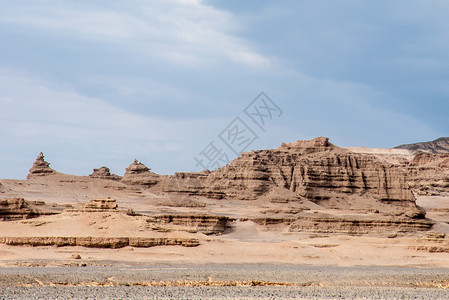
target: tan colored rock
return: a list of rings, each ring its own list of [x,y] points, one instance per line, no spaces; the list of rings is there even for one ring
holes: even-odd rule
[[[199,240],[191,238],[162,238],[130,237],[132,238],[124,237],[44,237],[0,237],[0,244],[5,244],[15,246],[59,246],[57,247],[66,246],[79,246],[91,248],[109,248],[113,249],[122,248],[127,246],[140,247],[169,246],[174,246],[178,245],[188,247],[192,247],[200,245]]]
[[[150,171],[151,169],[147,167],[142,163],[137,161],[137,159],[127,168],[122,180],[122,182],[128,184],[133,185],[148,186],[152,186],[156,184],[160,181],[162,176],[159,175]]]
[[[449,196],[449,153],[443,154],[417,153],[406,169],[408,173],[408,183],[417,195],[432,196]]]
[[[189,215],[185,214],[183,215],[162,215],[151,217],[146,221],[150,224],[156,224],[156,226],[163,226],[163,228],[168,228],[176,230],[182,230],[200,232],[206,234],[219,234],[224,232],[230,226],[229,224],[234,220],[231,218],[223,216],[203,215]]]
[[[44,160],[44,156],[42,152],[38,155],[38,156],[33,164],[32,168],[29,171],[29,175],[26,177],[28,178],[31,176],[42,176],[57,173],[51,168],[50,167],[50,163],[49,163]]]
[[[110,169],[107,167],[104,166],[97,169],[93,169],[93,173],[88,176],[92,178],[97,178],[115,180],[119,180],[123,177],[121,177],[115,174],[111,174]]]
[[[271,150],[262,150],[243,153],[241,157],[235,160],[231,164],[211,173],[206,178],[198,177],[196,194],[205,196],[216,195],[243,200],[255,200],[277,189],[285,189],[301,197],[328,208],[355,209],[378,209],[382,211],[388,211],[394,209],[413,215],[421,215],[420,211],[415,204],[415,199],[408,185],[406,171],[392,164],[379,160],[376,156],[362,153],[356,153],[337,147],[329,142],[327,138],[320,137],[309,141],[300,141],[289,144],[284,144],[279,148]],[[194,185],[185,186],[189,194],[194,194]],[[280,198],[279,202],[289,200]]]
[[[8,199],[0,200],[0,221],[27,219],[37,217],[40,215],[39,211],[22,198],[14,198]]]
[[[115,199],[91,199],[89,203],[83,206],[84,211],[85,210],[98,210],[102,211],[107,210],[116,210],[118,206]]]

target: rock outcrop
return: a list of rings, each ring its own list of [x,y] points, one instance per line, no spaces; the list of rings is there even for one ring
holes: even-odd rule
[[[17,220],[33,218],[38,217],[40,214],[38,210],[30,205],[29,203],[22,198],[14,198],[8,199],[0,200],[0,221],[4,221]]]
[[[409,164],[407,168],[408,174],[408,182],[411,187],[418,195],[433,196],[449,196],[449,153],[441,154],[435,154],[419,152]]]
[[[49,163],[44,160],[44,156],[42,152],[38,155],[38,156],[33,164],[32,168],[29,171],[29,175],[26,177],[29,178],[32,176],[42,176],[56,173],[56,171],[51,168],[50,167],[50,163]]]
[[[449,137],[443,137],[430,142],[425,142],[409,144],[401,145],[394,148],[396,149],[406,149],[411,151],[415,153],[421,152],[434,154],[449,153]]]
[[[110,169],[107,167],[104,166],[97,169],[93,169],[93,173],[89,175],[89,177],[94,178],[107,179],[114,180],[118,180],[122,179],[122,177],[115,174],[111,174]]]
[[[430,230],[435,223],[427,220],[412,220],[406,217],[396,217],[392,218],[378,215],[376,218],[358,218],[319,216],[303,215],[296,218],[263,217],[244,219],[241,221],[251,221],[259,225],[262,230],[268,231],[281,230],[291,232],[301,232],[335,234],[365,235],[376,236],[387,236],[393,234],[414,234],[418,232],[425,232]]]
[[[137,247],[172,246],[180,245],[186,247],[194,247],[200,244],[198,239],[190,238],[167,238],[163,237],[159,238],[137,237],[55,237],[46,237],[0,237],[0,244],[5,244],[15,246],[56,246],[60,247],[65,246],[79,246],[93,248],[110,248],[114,249],[121,248],[128,246]]]
[[[230,227],[230,222],[235,220],[224,216],[202,215],[186,215],[161,215],[148,218],[147,221],[152,228],[155,229],[161,228],[164,230],[182,230],[192,232],[200,232],[206,234],[218,234],[223,233],[226,229]]]
[[[89,201],[89,203],[84,205],[81,209],[83,211],[93,211],[91,212],[99,211],[103,212],[104,211],[108,211],[112,210],[113,211],[117,210],[118,205],[117,204],[115,199],[94,199]]]
[[[159,175],[150,171],[150,168],[146,167],[143,163],[137,161],[137,158],[126,170],[122,182],[127,184],[134,185],[147,186],[147,187],[155,185],[160,181],[162,176]]]
[[[352,152],[329,143],[328,138],[321,137],[308,141],[300,141],[289,144],[284,144],[279,148],[271,150],[262,150],[245,153],[230,164],[206,176],[198,176],[186,179],[178,178],[178,192],[218,198],[227,198],[243,200],[256,200],[276,189],[284,189],[293,193],[290,201],[297,201],[301,198],[309,200],[327,208],[356,209],[377,209],[381,211],[397,210],[406,211],[411,215],[422,215],[421,211],[415,206],[415,198],[407,183],[407,172],[399,167],[381,160],[373,155]],[[283,203],[290,200],[282,198]]]

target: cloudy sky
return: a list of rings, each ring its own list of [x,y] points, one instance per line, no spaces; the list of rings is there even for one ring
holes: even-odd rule
[[[449,136],[449,1],[439,0],[282,0],[131,0],[125,1],[87,0],[67,1],[45,0],[0,0],[0,178],[24,178],[39,152],[43,151],[53,168],[64,173],[87,175],[95,168],[105,165],[120,176],[135,157],[160,174],[171,174],[176,171],[196,171],[200,169],[194,159],[211,143],[234,158],[218,135],[238,116],[258,137],[248,146],[248,150],[278,147],[281,143],[328,135],[332,142],[341,146],[391,147],[403,143],[432,140],[441,136]],[[265,131],[260,129],[243,111],[262,90],[284,112],[267,119]]]

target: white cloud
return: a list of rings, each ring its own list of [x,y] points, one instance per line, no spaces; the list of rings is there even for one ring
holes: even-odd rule
[[[120,6],[116,7],[107,3],[98,6],[76,7],[59,2],[44,6],[37,1],[28,4],[24,7],[19,5],[5,8],[0,14],[0,24],[7,26],[24,26],[33,31],[40,31],[46,35],[51,34],[65,38],[72,38],[96,42],[105,42],[125,48],[129,51],[165,59],[171,63],[194,64],[225,60],[229,60],[251,67],[269,67],[269,59],[258,53],[244,39],[236,37],[232,32],[236,30],[236,21],[231,14],[221,11],[196,0],[182,0],[170,1],[162,0],[144,1],[134,0],[126,7]]]

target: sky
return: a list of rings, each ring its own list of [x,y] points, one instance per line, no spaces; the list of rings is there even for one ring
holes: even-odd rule
[[[280,147],[281,143],[327,136],[337,146],[393,147],[400,144],[432,140],[449,134],[448,110],[449,106],[449,0],[281,0],[131,0],[125,1],[87,0],[67,1],[45,0],[0,0],[0,178],[24,179],[41,150],[56,171],[86,176],[95,168],[106,166],[120,176],[135,158],[160,174],[172,174],[177,171],[199,171],[203,166],[197,162],[226,157],[220,163],[234,159],[242,151]],[[232,129],[253,135],[247,144],[242,137],[238,146],[229,143]],[[257,117],[249,111],[258,108],[260,113]],[[219,166],[208,164],[208,168]]]

